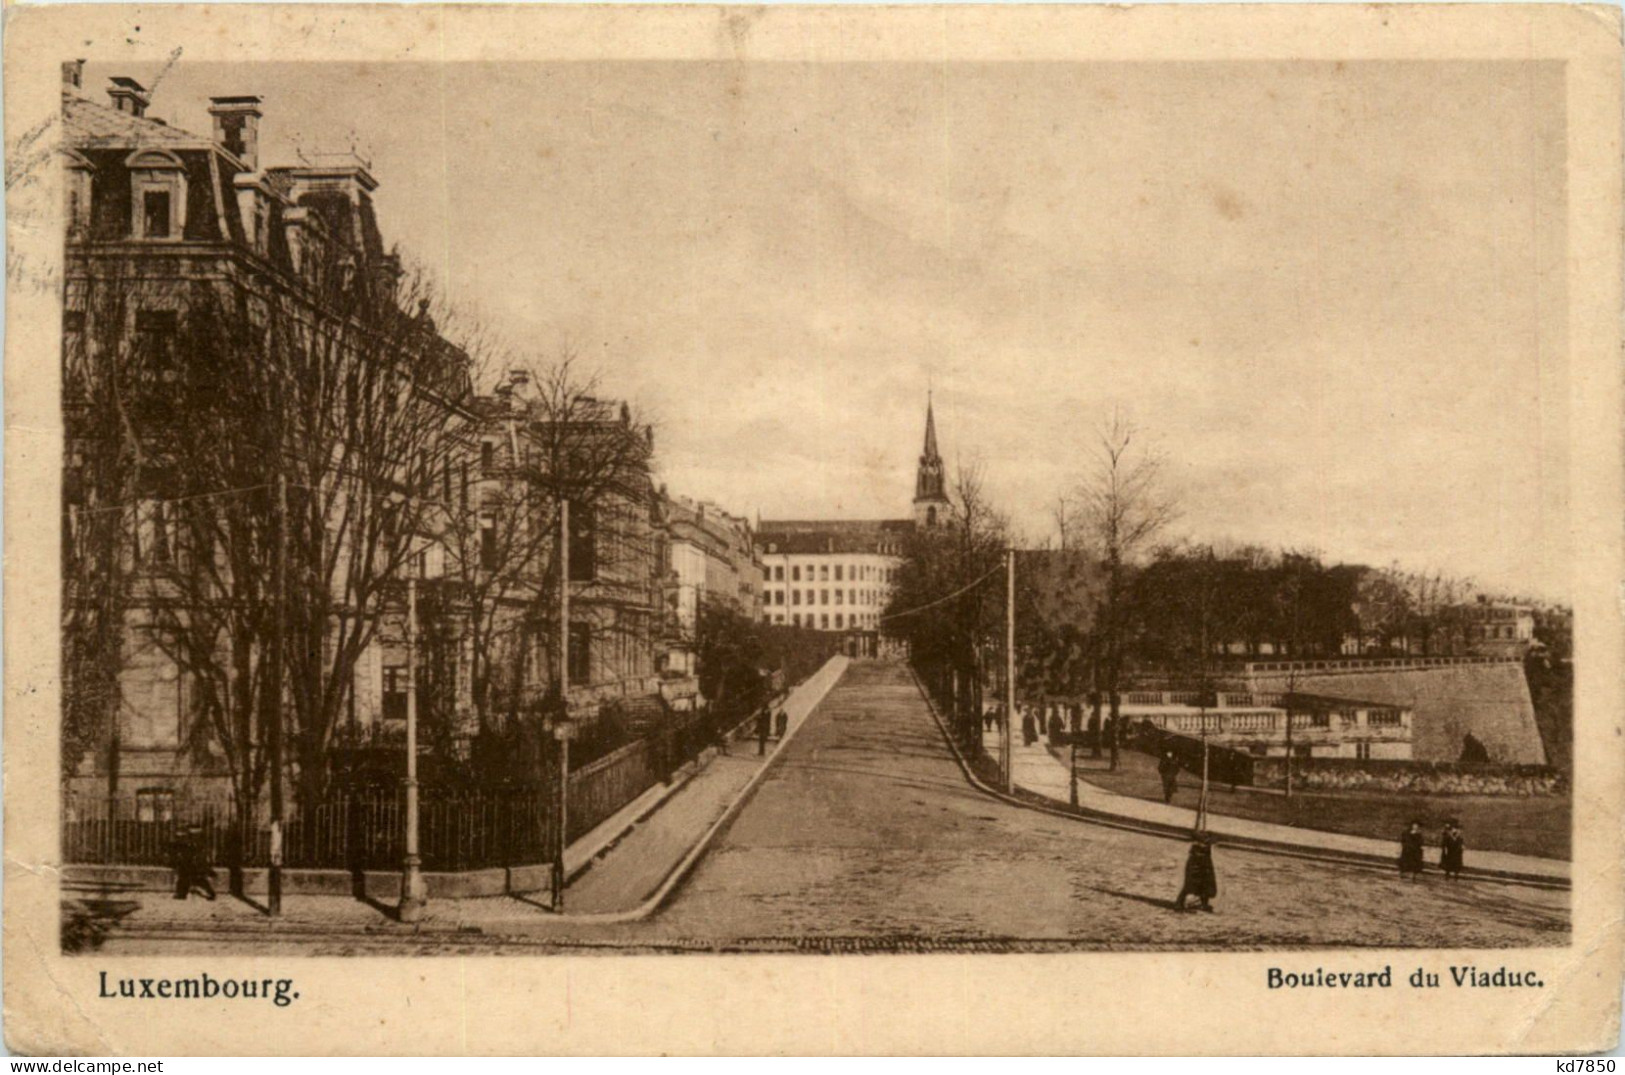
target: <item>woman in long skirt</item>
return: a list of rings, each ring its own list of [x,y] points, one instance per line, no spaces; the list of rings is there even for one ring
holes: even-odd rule
[[[1424,866],[1423,856],[1424,840],[1420,821],[1413,820],[1401,835],[1401,850],[1398,863],[1399,871],[1402,877],[1413,881],[1422,873]]]

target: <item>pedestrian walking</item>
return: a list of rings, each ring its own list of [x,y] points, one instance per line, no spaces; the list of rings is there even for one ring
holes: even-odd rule
[[[997,706],[991,703],[984,705],[983,713],[983,723],[984,733],[991,733],[997,728]]]
[[[1187,898],[1195,897],[1198,902],[1198,909],[1210,913],[1214,912],[1211,902],[1217,895],[1218,889],[1212,856],[1211,837],[1205,832],[1198,832],[1193,834],[1185,865],[1183,884],[1175,903],[1176,910],[1185,911]]]
[[[1051,746],[1059,746],[1065,734],[1065,728],[1058,708],[1052,707],[1050,711],[1048,732]]]
[[[1180,767],[1178,760],[1172,750],[1165,750],[1158,764],[1158,772],[1161,780],[1165,803],[1171,803],[1177,789],[1177,779]]]
[[[782,741],[786,735],[788,723],[788,714],[783,708],[779,708],[775,721],[775,737]]]
[[[1024,745],[1030,746],[1036,743],[1038,736],[1036,720],[1030,705],[1021,708],[1022,718],[1022,729]]]
[[[200,889],[207,900],[217,899],[213,884],[214,872],[206,849],[203,844],[201,827],[189,826],[180,831],[172,847],[172,852],[176,877],[174,899],[186,900],[194,889]]]
[[[1446,821],[1441,839],[1440,867],[1447,880],[1457,881],[1464,865],[1464,835],[1456,818],[1451,818]]]
[[[756,729],[758,741],[758,755],[765,755],[766,747],[770,732],[771,718],[770,710],[764,706],[757,712]]]
[[[1412,820],[1400,837],[1401,849],[1398,865],[1401,876],[1413,882],[1424,870],[1424,839],[1420,820]]]

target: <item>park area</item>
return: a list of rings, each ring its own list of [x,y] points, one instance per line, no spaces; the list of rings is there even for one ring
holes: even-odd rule
[[[1571,798],[1568,794],[1549,796],[1499,796],[1423,794],[1394,792],[1296,792],[1288,799],[1280,790],[1211,784],[1208,808],[1216,814],[1359,836],[1395,840],[1412,819],[1419,820],[1428,834],[1436,834],[1447,818],[1457,818],[1465,834],[1470,858],[1472,849],[1500,851],[1563,860],[1571,858]],[[1161,803],[1163,794],[1155,757],[1128,748],[1121,752],[1118,771],[1110,771],[1108,760],[1080,747],[1078,758],[1080,777],[1107,791]],[[1200,775],[1182,771],[1173,804],[1195,809],[1200,791]],[[1069,759],[1068,748],[1051,748],[1064,765]]]

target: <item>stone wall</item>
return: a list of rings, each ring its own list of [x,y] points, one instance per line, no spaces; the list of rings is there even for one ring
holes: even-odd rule
[[[1332,758],[1294,759],[1294,788],[1309,791],[1375,791],[1454,795],[1541,796],[1567,794],[1568,782],[1561,770],[1542,765],[1511,765]],[[1253,786],[1279,788],[1284,786],[1285,758],[1253,758],[1252,765]]]

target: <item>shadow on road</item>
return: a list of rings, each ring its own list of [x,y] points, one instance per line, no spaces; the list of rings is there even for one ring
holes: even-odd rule
[[[1090,891],[1121,899],[1128,900],[1172,911],[1179,910],[1174,900],[1154,897],[1105,888],[1090,886]]]

